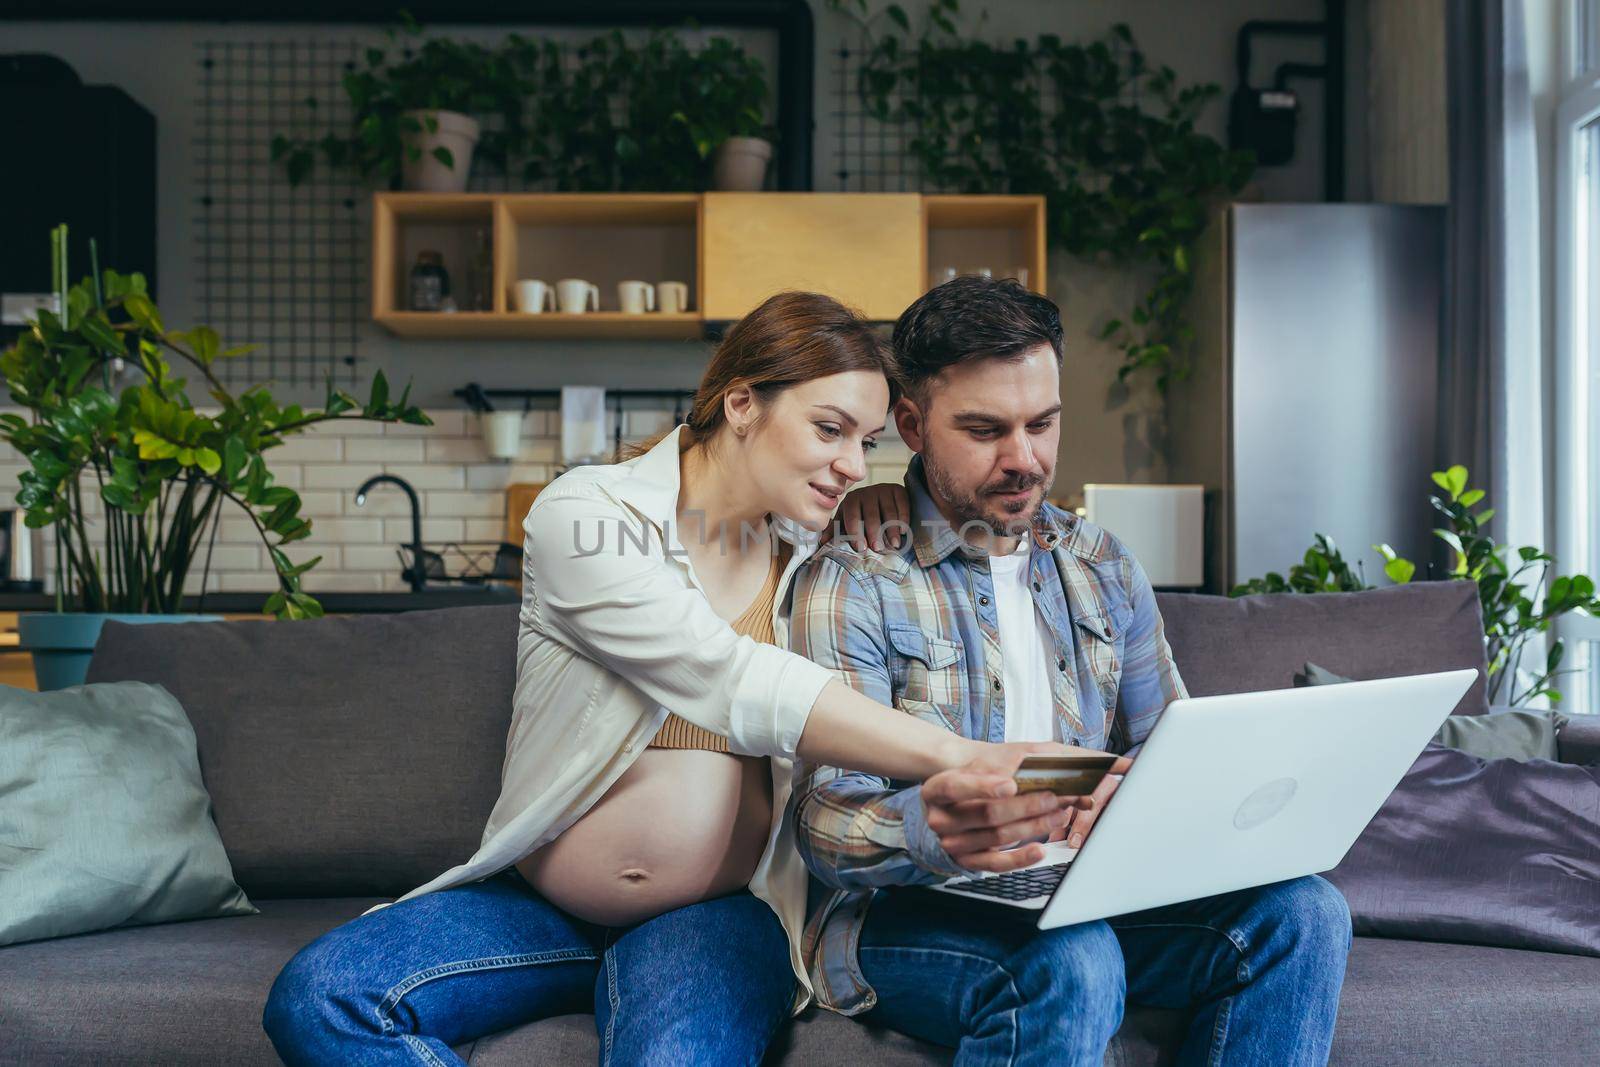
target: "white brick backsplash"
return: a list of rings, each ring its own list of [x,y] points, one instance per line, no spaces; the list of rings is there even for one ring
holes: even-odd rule
[[[264,572],[259,574],[233,573],[213,575],[217,590],[225,592],[260,592],[264,600],[278,586],[274,577]]]
[[[506,530],[506,523],[501,519],[464,519],[463,539],[475,541],[504,541]]]
[[[332,490],[309,490],[300,492],[302,506],[300,514],[314,518],[326,516],[337,516],[342,513],[345,494]]]
[[[303,484],[303,478],[302,467],[296,464],[274,464],[268,463],[268,469],[273,478],[272,484],[299,490]]]
[[[352,439],[344,443],[344,460],[349,463],[410,463],[424,461],[425,443],[424,439],[379,437]]]
[[[314,569],[306,574],[320,574],[341,570],[343,547],[336,544],[318,543],[312,537],[286,546],[284,550],[294,564],[298,564],[319,556],[323,557]]]
[[[425,546],[445,541],[460,541],[466,539],[463,520],[456,518],[424,518],[421,524],[421,533]],[[383,521],[382,539],[386,544],[409,543],[412,537],[410,519],[387,519]]]
[[[401,423],[384,423],[383,428],[384,436],[432,436],[437,435],[460,436],[465,433],[465,412],[457,410],[451,411],[428,410],[426,413],[433,422],[433,426],[423,426]]]
[[[485,462],[488,458],[487,450],[479,437],[441,438],[427,438],[425,460],[430,463],[455,463],[472,464]]]
[[[263,567],[264,561],[262,549],[251,545],[218,543],[211,549],[210,564],[212,572],[258,571]],[[191,564],[192,569],[199,570],[205,568],[207,557],[207,548],[203,544],[196,553]]]
[[[524,437],[517,458],[518,463],[533,463],[552,464],[560,461],[560,443],[559,438],[540,437],[536,438]]]
[[[218,524],[217,538],[218,543],[259,543],[260,535],[251,520],[241,515],[237,517],[223,517]]]
[[[466,486],[464,469],[456,465],[391,464],[385,466],[385,473],[392,474],[409,482],[416,490],[433,489],[459,489]]]
[[[504,517],[505,499],[503,495],[489,492],[453,491],[431,490],[424,494],[425,499],[423,515],[443,517],[448,516],[467,518],[478,517]]]
[[[343,438],[358,437],[374,437],[383,435],[383,422],[345,416],[336,419],[314,424],[308,427],[306,433],[311,434],[334,436]]]
[[[347,571],[378,571],[393,570],[398,572],[402,567],[395,547],[390,545],[344,545],[343,550],[343,569]]]
[[[304,576],[304,588],[314,596],[321,593],[340,592],[376,592],[384,588],[383,576],[375,573],[347,571],[324,573],[320,567]]]
[[[503,491],[512,480],[511,473],[514,465],[507,463],[472,464],[465,467],[466,488],[473,490]]]
[[[397,487],[390,483],[380,483],[369,492],[362,506],[355,503],[355,485],[342,495],[344,502],[343,515],[362,518],[376,517],[409,516],[411,512],[409,498]]]
[[[352,494],[370,472],[364,473],[362,468],[337,464],[308,463],[303,468],[302,487],[310,489],[348,489]]]
[[[633,438],[650,438],[673,427],[672,411],[662,410],[637,410],[625,412],[624,425],[625,434]]]
[[[355,518],[351,517],[318,519],[313,521],[312,530],[309,540],[341,544],[356,543],[378,543],[384,540],[384,528],[382,519],[376,516]]]
[[[288,435],[284,439],[284,443],[263,453],[263,458],[270,466],[284,462],[292,463],[307,461],[321,462],[336,461],[342,459],[343,439],[325,432],[317,434]]]

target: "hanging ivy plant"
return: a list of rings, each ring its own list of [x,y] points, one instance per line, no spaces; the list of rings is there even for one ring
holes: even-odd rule
[[[894,3],[882,11],[893,27],[876,33],[864,0],[855,0],[868,41],[858,87],[866,111],[876,120],[909,128],[908,145],[927,188],[956,192],[1046,195],[1050,243],[1076,256],[1153,267],[1155,279],[1126,316],[1105,322],[1099,336],[1116,344],[1124,357],[1118,380],[1148,370],[1160,392],[1187,375],[1194,330],[1185,320],[1185,303],[1194,285],[1189,264],[1194,243],[1206,225],[1208,200],[1240,191],[1254,168],[1251,154],[1231,151],[1196,129],[1197,118],[1221,92],[1216,84],[1181,86],[1171,67],[1151,65],[1125,24],[1114,25],[1105,39],[1077,45],[1050,34],[1001,46],[958,33],[959,0],[931,0],[926,27],[915,35],[904,9]],[[829,0],[835,10],[846,11],[844,0]]]

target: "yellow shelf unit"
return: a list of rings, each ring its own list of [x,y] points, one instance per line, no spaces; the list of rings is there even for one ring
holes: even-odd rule
[[[1028,286],[1042,293],[1046,271],[1043,197],[817,193],[596,194],[384,193],[374,195],[372,314],[375,321],[397,336],[442,339],[700,339],[707,324],[738,319],[775,291],[792,288],[826,292],[878,321],[892,321],[950,267],[962,272],[983,268],[1000,277],[1026,270]],[[453,280],[462,278],[479,227],[492,234],[493,311],[415,312],[405,309],[408,271],[422,249],[438,249]],[[539,279],[551,285],[564,278],[583,278],[600,289],[600,312],[531,314],[516,311],[512,287],[518,279]],[[626,280],[685,282],[689,289],[689,309],[680,313],[624,314],[618,306],[617,283]]]

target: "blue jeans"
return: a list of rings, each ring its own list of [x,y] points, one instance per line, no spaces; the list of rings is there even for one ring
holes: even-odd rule
[[[302,949],[280,973],[269,996],[262,1022],[278,1053],[288,1065],[460,1065],[450,1047],[542,1017],[594,1011],[602,1064],[755,1064],[792,1006],[794,979],[785,932],[770,907],[746,891],[678,909],[629,928],[604,928],[576,920],[543,899],[511,868],[489,879],[404,901],[336,928]]]
[[[1099,1066],[1123,1019],[1124,1002],[1193,1012],[1178,1063],[1277,1067],[1327,1063],[1351,935],[1348,907],[1342,895],[1322,878],[1308,877],[1044,932],[980,904],[977,911],[949,898],[926,892],[881,892],[870,905],[857,952],[863,975],[879,996],[867,1018],[927,1041],[957,1047],[957,1065],[1047,1064]]]

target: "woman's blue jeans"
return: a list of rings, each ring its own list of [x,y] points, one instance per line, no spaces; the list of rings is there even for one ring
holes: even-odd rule
[[[542,1017],[594,1011],[602,1064],[756,1064],[793,1004],[794,980],[785,933],[770,907],[746,891],[675,910],[630,928],[603,928],[574,919],[543,899],[511,868],[492,878],[391,905],[332,930],[301,950],[280,973],[269,996],[262,1022],[278,1053],[288,1065],[442,1065],[463,1063],[450,1047]]]
[[[864,976],[879,996],[867,1018],[931,1042],[956,1047],[958,1067],[1043,1064],[1099,1067],[1122,1021],[1125,1002],[1184,1011],[1191,1016],[1177,1064],[1264,1067],[1310,1067],[1327,1063],[1351,936],[1349,911],[1343,896],[1323,878],[1308,877],[1102,920],[1042,931],[988,907],[979,919],[973,908],[932,893],[880,893],[869,909],[857,954]]]

